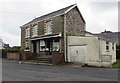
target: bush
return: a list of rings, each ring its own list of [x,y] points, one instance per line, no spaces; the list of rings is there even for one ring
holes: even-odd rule
[[[120,68],[120,60],[117,60],[116,64],[113,65],[113,68]]]
[[[6,51],[18,51],[16,52],[20,51],[20,47],[18,46],[14,46],[10,48],[5,48]]]
[[[120,49],[116,49],[116,58],[119,59],[120,59]]]

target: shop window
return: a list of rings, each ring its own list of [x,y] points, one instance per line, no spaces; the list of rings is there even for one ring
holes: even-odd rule
[[[40,51],[45,51],[45,41],[44,40],[40,40]]]
[[[60,45],[59,38],[54,38],[53,41],[53,51],[59,51],[60,50],[60,46],[59,43]]]

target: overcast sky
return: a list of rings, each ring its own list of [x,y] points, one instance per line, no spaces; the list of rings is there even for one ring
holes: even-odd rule
[[[9,43],[11,47],[12,46],[15,45],[20,45],[20,38],[21,38],[20,26],[30,21],[36,17],[42,16],[43,15],[54,11],[68,6],[76,3],[78,7],[81,12],[82,15],[86,22],[86,30],[95,33],[99,33],[105,30],[105,29],[111,31],[115,32],[118,31],[118,0],[100,0],[102,2],[98,2],[99,0],[0,0],[0,36],[3,40],[5,43]],[[90,2],[91,1],[93,2]]]

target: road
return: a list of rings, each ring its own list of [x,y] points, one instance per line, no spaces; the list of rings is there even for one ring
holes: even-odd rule
[[[37,65],[27,64],[11,63],[4,62],[2,65],[2,80],[5,81],[117,81],[118,79],[118,71],[117,69],[101,68],[70,68],[66,67],[52,66]]]

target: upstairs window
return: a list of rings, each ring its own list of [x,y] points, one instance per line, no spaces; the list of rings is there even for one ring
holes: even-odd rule
[[[30,37],[30,28],[26,28],[25,34],[26,32],[25,36],[26,38]]]
[[[45,24],[45,31],[44,29],[45,33],[46,34],[51,34],[52,32],[52,25],[51,21],[47,22]]]
[[[32,37],[34,37],[38,35],[38,25],[34,25],[36,26],[33,26],[33,29],[32,34],[33,32]]]
[[[106,41],[106,50],[109,51],[109,43],[110,42]]]

